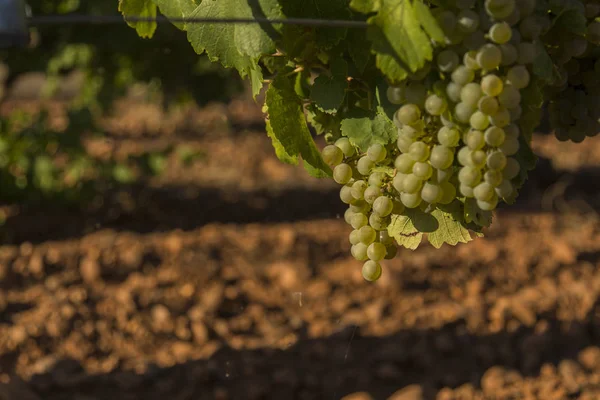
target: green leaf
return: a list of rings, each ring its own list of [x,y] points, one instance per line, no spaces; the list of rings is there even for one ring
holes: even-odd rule
[[[162,14],[169,18],[188,18],[191,13],[192,13],[199,3],[194,0],[152,0],[159,8]],[[185,23],[177,22],[172,23],[177,27],[182,30],[188,29]]]
[[[293,165],[298,165],[298,159],[296,155],[292,155],[288,154],[285,148],[274,133],[271,123],[268,119],[266,122],[266,129],[268,137],[270,137],[277,156],[279,160],[285,163]]]
[[[415,251],[421,243],[423,235],[414,225],[412,219],[407,215],[392,215],[390,224],[388,227],[388,234],[395,239],[398,245]]]
[[[157,6],[150,0],[119,0],[119,10],[123,15],[125,20],[130,27],[134,28],[140,37],[147,38],[152,38],[157,27],[157,22],[132,22],[128,21],[128,17],[156,18],[157,12]]]
[[[253,65],[249,72],[250,79],[253,98],[256,99],[263,87],[263,74],[260,65]]]
[[[459,243],[467,243],[473,240],[468,229],[450,213],[437,209],[430,214],[438,221],[439,226],[437,230],[428,234],[428,241],[436,248],[440,248],[445,243],[455,246]]]
[[[536,56],[534,60],[533,67],[533,71],[534,75],[543,80],[547,82],[552,82],[556,79],[555,68],[554,64],[551,58],[543,44],[539,42],[535,47],[536,51]]]
[[[386,114],[382,107],[378,107],[374,114],[365,113],[361,115],[356,110],[354,114],[359,114],[354,117],[345,118],[341,123],[342,134],[348,137],[351,143],[365,152],[371,144],[378,143],[386,145],[393,141],[397,140],[397,129],[392,121]]]
[[[423,28],[430,38],[439,43],[445,43],[445,35],[443,31],[440,27],[437,21],[433,15],[429,6],[424,4],[422,0],[415,0],[414,4],[415,14],[418,20],[421,24]]]
[[[571,8],[562,12],[559,16],[555,18],[552,29],[556,29],[560,32],[571,32],[580,35],[584,35],[587,30],[587,21],[585,15],[579,10]]]
[[[187,29],[188,39],[198,54],[207,53],[211,61],[220,61],[223,66],[236,68],[242,77],[248,75],[255,66],[262,55],[271,54],[275,51],[274,37],[278,35],[276,28],[270,25],[246,24],[190,24]],[[257,0],[250,2],[246,0],[205,0],[191,13],[190,18],[253,18],[257,16],[272,18],[283,18],[277,0]]]
[[[331,176],[331,170],[324,162],[311,136],[307,126],[301,100],[295,92],[293,83],[289,77],[278,75],[267,90],[266,103],[268,111],[268,116],[271,132],[270,137],[278,139],[276,145],[282,147],[278,156],[284,151],[287,156],[283,158],[289,159],[301,155],[310,174],[317,177]]]
[[[350,7],[354,10],[360,13],[367,14],[378,11],[381,6],[381,0],[352,0],[350,3]]]
[[[464,214],[465,222],[469,224],[474,223],[479,226],[485,227],[489,227],[491,225],[493,217],[493,213],[489,211],[485,211],[480,209],[477,204],[476,200],[472,198],[466,198],[464,206]]]
[[[312,87],[310,98],[318,109],[327,113],[334,113],[339,109],[343,102],[346,95],[346,91],[348,87],[347,76],[347,64],[343,59],[337,58],[332,63],[331,67],[332,75],[328,76],[323,74],[316,78]]]
[[[355,66],[361,75],[363,73],[371,58],[371,44],[364,31],[356,29],[349,31],[347,43],[348,52]]]
[[[339,114],[329,114],[322,111],[316,108],[314,104],[307,107],[307,119],[309,123],[315,130],[318,135],[330,132],[334,134],[337,138],[341,133],[341,118]]]

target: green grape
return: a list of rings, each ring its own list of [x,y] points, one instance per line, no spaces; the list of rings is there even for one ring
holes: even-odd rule
[[[481,149],[485,146],[485,139],[484,135],[481,131],[477,130],[470,130],[465,136],[465,143],[469,149],[473,151]]]
[[[462,44],[467,50],[471,51],[475,51],[481,48],[487,42],[485,36],[483,32],[479,30],[467,35],[463,40]],[[479,69],[482,67],[478,65],[475,69]],[[465,63],[466,67],[468,65]]]
[[[465,123],[469,123],[470,119],[472,115],[475,112],[476,108],[468,104],[461,102],[455,106],[454,114],[456,118],[459,122]]]
[[[375,282],[381,277],[382,271],[381,265],[375,261],[370,260],[365,262],[362,269],[362,275],[365,280],[369,282]]]
[[[499,148],[501,152],[507,156],[512,156],[516,154],[519,150],[520,148],[520,144],[518,139],[514,137],[506,137],[505,141],[504,142]]]
[[[475,187],[473,191],[475,199],[482,201],[489,201],[493,198],[495,194],[494,187],[488,183],[486,182],[482,182]]]
[[[393,237],[390,236],[387,230],[385,230],[380,232],[379,233],[379,242],[380,242],[387,246],[391,244],[393,244],[394,240]]]
[[[402,173],[397,173],[395,177],[393,178],[392,185],[398,192],[403,192],[404,190],[404,181],[407,175]]]
[[[387,90],[387,96],[388,100],[390,103],[398,105],[404,103],[406,99],[405,98],[405,87],[403,86],[390,86]]]
[[[403,190],[404,193],[408,193],[413,194],[418,192],[422,188],[423,182],[422,180],[413,174],[409,174],[404,177],[404,178],[402,186]]]
[[[480,84],[472,82],[467,84],[462,88],[461,93],[461,102],[465,103],[473,107],[475,107],[482,96],[482,92]]]
[[[532,64],[537,56],[537,51],[536,47],[533,43],[529,42],[522,42],[517,45],[519,56],[517,62],[522,65]]]
[[[405,211],[405,207],[400,201],[394,200],[393,204],[393,208],[392,213],[397,215],[401,214]]]
[[[354,232],[358,232],[358,234],[357,234],[359,242],[366,244],[364,245],[369,245],[375,241],[377,236],[376,232],[372,227],[368,226],[363,226],[358,230]]]
[[[367,183],[363,180],[358,180],[352,184],[351,191],[352,195],[355,199],[360,200],[364,199],[364,193],[367,187],[368,187]]]
[[[401,201],[406,207],[407,208],[412,209],[417,208],[421,204],[422,200],[420,193],[401,193],[400,197]]]
[[[354,203],[356,199],[352,196],[351,189],[352,191],[351,186],[346,185],[341,188],[340,193],[340,199],[341,199],[343,203],[348,204]]]
[[[503,180],[500,184],[495,190],[497,195],[501,198],[507,198],[511,196],[514,190],[513,186],[509,180]]]
[[[442,198],[443,194],[443,191],[440,185],[429,183],[425,183],[421,191],[421,198],[426,202],[430,204],[434,204],[439,202]]]
[[[335,147],[336,146],[341,149],[341,150],[346,157],[350,157],[354,155],[356,151],[355,147],[351,144],[348,138],[344,137],[341,137],[343,138],[339,138],[335,143]]]
[[[432,178],[436,183],[441,183],[449,181],[453,174],[453,169],[451,168],[447,168],[449,169],[439,169],[435,170],[433,175]]]
[[[343,163],[336,166],[333,171],[333,177],[336,183],[343,185],[349,183],[352,178],[353,172],[351,167],[347,164]]]
[[[324,162],[330,166],[334,167],[338,165],[342,162],[344,155],[341,149],[334,145],[329,145],[324,147],[322,151],[322,155]]]
[[[345,211],[344,215],[344,219],[349,225],[351,217],[356,213],[350,208],[349,208]]]
[[[393,243],[392,243],[386,246],[386,254],[385,259],[388,260],[394,259],[396,256],[398,251],[398,247]]]
[[[396,159],[394,165],[397,171],[402,173],[405,174],[410,173],[415,162],[412,157],[408,154],[400,154]]]
[[[379,231],[386,229],[389,223],[388,219],[380,216],[374,213],[370,215],[369,219],[369,223],[372,228]]]
[[[517,62],[518,58],[518,50],[512,43],[506,43],[499,46],[502,54],[502,58],[501,65],[504,66],[508,66],[512,65]]]
[[[400,134],[412,140],[415,140],[422,136],[424,133],[421,129],[417,129],[416,130],[414,126],[404,125],[403,126],[399,131],[399,135]],[[417,125],[419,124],[414,124]],[[420,128],[422,127],[417,127]]]
[[[499,111],[499,105],[498,101],[495,97],[489,96],[485,96],[480,99],[478,103],[478,107],[479,111],[489,116],[494,115]]]
[[[498,127],[494,126],[486,130],[484,135],[485,141],[488,145],[493,147],[497,147],[501,146],[504,142],[506,137],[504,130]]]
[[[373,186],[378,187],[382,186],[386,177],[386,174],[382,172],[374,172],[369,176],[368,181],[369,186]]]
[[[472,158],[471,160],[472,151],[467,147],[462,147],[457,154],[457,159],[460,165],[465,166],[471,166],[472,164]]]
[[[471,117],[470,120],[470,124],[473,129],[480,130],[484,130],[491,124],[487,115],[480,111],[476,111]]]
[[[500,64],[502,59],[502,53],[499,47],[493,44],[485,44],[479,51],[477,55],[477,60],[479,65],[485,70],[493,70],[497,68]]]
[[[356,168],[358,172],[362,175],[369,175],[370,172],[374,165],[373,161],[368,157],[367,156],[363,156],[357,161]]]
[[[460,184],[459,190],[462,195],[468,198],[473,198],[474,196],[474,189],[473,187],[462,184]]]
[[[440,200],[439,201],[440,204],[444,204],[444,205],[452,203],[456,197],[457,192],[455,187],[452,183],[448,182],[444,182],[440,184],[440,185],[442,192],[442,196]]]
[[[393,203],[391,199],[385,196],[379,196],[381,197],[377,198],[373,204],[373,211],[377,214],[382,217],[386,217],[387,216],[392,212],[393,208]]]
[[[497,97],[501,105],[507,108],[511,108],[515,107],[519,105],[521,101],[521,95],[519,90],[511,84],[505,84],[502,93]]]
[[[350,210],[356,213],[365,213],[369,211],[370,210],[370,206],[365,200],[361,199],[354,202],[350,205]]]
[[[427,89],[422,83],[418,82],[411,82],[406,89],[406,99],[407,103],[419,106],[423,105],[427,96]]]
[[[520,129],[517,125],[513,123],[503,128],[505,132],[507,138],[510,137],[517,139],[520,133]]]
[[[485,9],[488,14],[493,18],[498,19],[503,19],[508,17],[512,14],[516,6],[516,0],[485,0]]]
[[[398,120],[403,124],[407,125],[411,125],[417,122],[421,117],[421,113],[419,107],[414,104],[407,104],[403,106],[398,110]]]
[[[446,93],[448,97],[452,102],[456,103],[460,101],[460,97],[462,89],[462,86],[454,82],[450,82],[446,87]]]
[[[386,148],[382,145],[378,143],[377,143],[370,145],[367,151],[367,157],[369,157],[369,159],[375,163],[378,163],[382,161],[386,158],[387,153]]]
[[[418,161],[425,161],[429,158],[430,152],[429,146],[423,142],[414,142],[414,143],[410,145],[409,151],[408,153],[413,160]]]
[[[397,140],[397,146],[399,150],[403,153],[408,153],[411,145],[416,141],[400,134]]]
[[[463,86],[473,81],[475,76],[474,71],[470,69],[463,65],[460,65],[452,72],[451,77],[452,81],[458,85]]]
[[[456,27],[456,17],[454,13],[447,9],[443,9],[439,8],[435,10],[434,15],[440,27],[446,34],[450,33],[454,31]]]
[[[505,166],[503,172],[504,178],[508,180],[511,180],[515,178],[519,175],[521,169],[519,164],[517,160],[511,157],[508,157],[505,162]]]
[[[477,169],[473,167],[469,166],[464,166],[460,171],[458,177],[460,184],[468,186],[473,187],[477,185],[481,180],[481,172]]]
[[[447,109],[447,104],[445,99],[435,94],[428,97],[425,103],[425,109],[429,114],[434,116],[438,116],[444,113]]]
[[[460,140],[460,133],[455,129],[444,126],[438,131],[437,138],[440,144],[447,147],[456,147]]]
[[[498,200],[497,196],[493,195],[495,196],[489,201],[485,201],[477,200],[477,204],[479,208],[485,211],[493,211],[497,206]]]
[[[483,77],[481,81],[481,87],[483,92],[488,96],[496,97],[502,92],[504,85],[502,81],[497,75],[490,74]]]
[[[494,187],[498,187],[502,182],[504,178],[503,179],[503,175],[500,171],[496,170],[489,170],[485,172],[484,177],[484,181]]]
[[[466,67],[475,71],[481,68],[478,63],[476,58],[477,52],[478,51],[473,50],[469,50],[471,51],[466,52],[463,57],[463,63]]]
[[[359,229],[368,224],[368,219],[366,215],[361,213],[356,213],[350,218],[351,222],[350,225],[355,229]]]
[[[523,111],[521,106],[519,104],[518,106],[508,109],[509,114],[511,122],[512,121],[516,121],[520,119]]]
[[[449,148],[444,146],[434,146],[431,152],[430,158],[430,162],[433,167],[437,169],[443,170],[450,167],[454,160],[454,155],[453,151]]]
[[[478,29],[479,25],[479,15],[471,10],[462,10],[457,17],[457,26],[460,31],[464,33],[473,33]]]
[[[459,57],[457,53],[451,50],[442,50],[436,58],[436,62],[439,70],[443,72],[450,72],[454,70],[458,66],[459,62]]]
[[[507,159],[505,155],[501,152],[499,151],[494,151],[488,155],[486,163],[488,167],[489,168],[493,170],[503,170],[507,164]]]
[[[513,67],[508,70],[507,75],[507,82],[508,82],[518,89],[524,89],[529,85],[530,81],[530,74],[526,67],[522,65],[518,65]]]
[[[485,151],[481,150],[476,150],[471,153],[471,166],[476,168],[479,169],[483,168],[486,164],[487,156]]]
[[[489,34],[492,41],[498,44],[504,44],[510,41],[512,37],[512,30],[509,24],[505,22],[498,22],[493,25],[489,30]]]
[[[497,127],[502,128],[503,128],[511,123],[511,117],[510,113],[506,108],[500,107],[497,113],[489,117],[491,124]]]
[[[378,261],[383,260],[386,254],[386,248],[384,244],[377,242],[373,242],[368,246],[367,253],[369,259],[373,261]]]
[[[537,39],[541,35],[543,27],[538,22],[537,17],[532,15],[527,17],[523,18],[519,25],[519,31],[522,37],[527,40],[533,40]]]
[[[425,162],[416,162],[413,167],[412,174],[423,181],[429,179],[433,173],[433,171],[432,167],[429,163]]]
[[[382,192],[380,188],[377,186],[368,186],[364,192],[364,198],[367,204],[373,204],[376,198],[380,196]]]
[[[351,247],[351,253],[354,258],[359,261],[364,261],[368,260],[367,251],[368,246],[364,244],[359,242]]]
[[[356,244],[360,243],[359,232],[359,230],[353,230],[350,234],[349,236],[349,240],[352,245],[356,245]]]

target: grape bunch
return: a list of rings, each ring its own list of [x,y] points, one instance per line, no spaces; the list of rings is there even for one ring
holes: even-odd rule
[[[586,34],[580,35],[569,32],[550,32],[548,40],[553,60],[558,67],[558,78],[554,84],[548,87],[545,94],[548,99],[549,116],[551,125],[557,138],[562,141],[570,140],[577,143],[581,142],[587,137],[596,136],[600,131],[600,22],[596,21],[600,14],[600,3],[589,1],[583,7],[583,11],[588,20]]]
[[[397,248],[387,230],[391,215],[406,215],[406,210],[415,209],[428,213],[457,201],[462,208],[467,200],[485,213],[494,210],[500,201],[512,198],[515,194],[517,180],[522,168],[517,155],[522,144],[520,122],[523,113],[522,90],[530,86],[532,65],[536,54],[536,42],[550,24],[549,18],[534,13],[536,0],[453,0],[450,7],[439,7],[432,10],[446,37],[446,44],[437,48],[433,61],[401,84],[389,87],[387,94],[388,100],[399,107],[393,118],[399,132],[397,142],[390,144],[374,143],[363,153],[344,136],[323,150],[323,158],[333,169],[334,180],[341,185],[340,197],[349,207],[344,218],[354,229],[350,235],[353,257],[364,262],[363,277],[369,281],[376,280],[381,274],[380,260],[396,256]]]

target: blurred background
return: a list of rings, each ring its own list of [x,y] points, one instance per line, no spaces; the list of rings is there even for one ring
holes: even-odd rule
[[[382,279],[373,285],[362,281],[361,266],[350,257],[347,226],[341,217],[343,210],[335,183],[311,178],[303,170],[279,163],[264,130],[261,97],[255,102],[236,73],[226,71],[193,52],[183,33],[167,23],[160,25],[153,40],[143,40],[124,24],[113,26],[49,26],[33,29],[30,48],[0,52],[0,400],[187,399],[342,399],[346,400],[557,399],[600,400],[600,136],[578,144],[560,143],[543,131],[534,136],[534,149],[541,161],[515,206],[501,208],[485,238],[463,245],[436,250],[425,244],[417,251],[401,250],[396,259],[385,263]],[[116,3],[97,0],[30,0],[34,15],[69,13],[115,15]]]

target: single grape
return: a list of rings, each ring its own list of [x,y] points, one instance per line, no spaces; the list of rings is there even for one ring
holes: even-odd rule
[[[526,88],[529,84],[531,79],[530,74],[526,67],[522,65],[518,65],[509,69],[507,73],[507,82],[508,82],[518,89],[522,89]]]
[[[392,243],[386,246],[386,254],[385,258],[386,260],[390,260],[394,258],[397,254],[398,250],[398,247],[393,243]]]
[[[397,105],[401,104],[405,102],[405,90],[404,86],[390,86],[387,90],[387,97],[389,102]]]
[[[483,93],[480,84],[472,82],[467,84],[462,88],[461,93],[461,101],[471,106],[475,107],[478,103],[479,99],[482,97]]]
[[[374,213],[372,213],[369,218],[369,225],[374,229],[380,231],[386,229],[389,223],[389,219],[387,218],[382,217]]]
[[[340,193],[340,198],[344,204],[350,204],[352,203],[356,200],[352,195],[351,190],[352,192],[351,186],[346,185],[341,188]]]
[[[478,109],[483,113],[489,116],[494,115],[499,111],[499,105],[498,101],[495,97],[489,96],[484,96],[479,100],[478,105]]]
[[[460,133],[455,129],[444,126],[438,131],[437,138],[440,144],[447,147],[456,147],[460,140]]]
[[[446,182],[452,177],[454,172],[452,168],[447,168],[449,169],[437,169],[435,170],[433,175],[432,176],[432,180],[437,183],[441,183]]]
[[[494,191],[494,187],[488,183],[484,182],[482,182],[475,187],[473,192],[474,194],[475,199],[482,201],[490,201],[493,197],[495,193]]]
[[[351,191],[352,195],[355,199],[360,200],[364,199],[364,193],[367,187],[368,187],[367,183],[363,180],[358,180],[352,184],[352,188]]]
[[[473,129],[480,130],[484,130],[490,125],[490,121],[489,120],[488,115],[487,115],[480,111],[475,111],[477,112],[474,112],[470,119],[470,124]]]
[[[487,156],[486,152],[482,150],[476,150],[471,153],[471,165],[469,165],[478,169],[482,169],[486,164]]]
[[[413,167],[413,175],[420,179],[424,181],[430,178],[433,172],[432,166],[429,163],[425,162],[416,162]]]
[[[366,201],[361,199],[362,200],[357,200],[350,205],[350,210],[356,213],[366,213],[370,210],[370,206]]]
[[[454,112],[456,119],[460,122],[465,123],[469,123],[470,119],[472,115],[476,110],[474,106],[461,102],[455,106],[455,108]]]
[[[495,196],[489,201],[485,201],[477,200],[477,204],[479,208],[485,211],[493,211],[497,206],[498,200],[497,196],[493,195]]]
[[[485,172],[484,177],[484,181],[493,186],[493,187],[497,187],[502,183],[503,179],[503,175],[500,171],[496,170],[489,170]]]
[[[405,174],[410,173],[415,162],[413,158],[408,154],[400,154],[396,159],[394,165],[397,171],[402,173]]]
[[[338,165],[342,162],[344,155],[341,149],[334,145],[329,145],[324,147],[322,151],[322,156],[325,163],[332,167],[334,167]]]
[[[507,164],[507,159],[505,155],[501,152],[499,151],[495,151],[491,153],[490,153],[487,158],[487,164],[488,168],[495,170],[503,170]]]
[[[349,157],[353,156],[355,154],[356,150],[354,146],[350,143],[349,139],[345,137],[341,137],[335,142],[335,146],[339,147],[342,151],[344,155],[344,156]]]
[[[460,184],[459,190],[462,195],[468,198],[473,198],[474,196],[474,189],[473,187],[462,184]]]
[[[477,169],[473,167],[468,166],[461,168],[459,173],[458,178],[461,184],[472,187],[476,186],[481,180],[481,172]]]
[[[361,213],[355,213],[351,218],[351,226],[355,229],[359,229],[368,224],[368,219],[366,215]]]
[[[377,214],[382,217],[386,217],[392,212],[393,208],[393,202],[389,197],[383,196],[378,197],[373,204],[373,212]]]
[[[356,167],[357,171],[362,175],[369,175],[370,172],[374,165],[373,161],[368,157],[366,156],[362,156],[358,161]]]
[[[403,204],[408,208],[412,209],[416,208],[421,204],[422,200],[420,193],[403,193],[399,196]]]
[[[498,44],[504,44],[510,41],[512,37],[512,30],[510,26],[507,22],[498,22],[493,25],[489,30],[489,34],[492,41]]]
[[[399,150],[403,153],[408,153],[411,145],[416,141],[400,134],[397,141],[397,146]]]
[[[381,265],[377,261],[369,260],[364,263],[362,270],[362,275],[365,280],[369,282],[375,282],[381,277],[382,271]]]
[[[465,143],[469,149],[473,151],[481,149],[485,146],[485,140],[484,135],[481,131],[477,130],[470,130],[465,136]]]
[[[402,188],[403,186],[403,192],[408,193],[414,193],[418,192],[421,188],[423,183],[422,179],[413,174],[409,174],[404,177]]]
[[[504,142],[499,148],[501,152],[507,156],[512,156],[516,154],[519,150],[520,148],[520,144],[518,139],[514,137],[507,137]]]
[[[440,185],[429,183],[425,183],[421,191],[421,198],[426,202],[430,204],[434,204],[439,202],[442,198],[443,194],[443,191]]]
[[[451,101],[455,103],[460,102],[460,97],[462,89],[462,85],[460,85],[454,82],[450,82],[446,87],[446,93],[448,97]]]
[[[477,55],[477,60],[479,65],[485,70],[493,70],[497,68],[500,64],[502,59],[502,53],[499,47],[493,44],[485,44],[479,51]]]
[[[504,130],[498,127],[494,126],[486,130],[484,135],[486,143],[490,146],[494,147],[498,147],[502,145],[505,140],[505,134]]]
[[[333,171],[333,175],[334,181],[338,183],[343,185],[349,183],[352,178],[353,173],[350,165],[344,163],[336,166]]]
[[[450,72],[454,70],[458,66],[459,62],[459,57],[457,53],[451,50],[442,50],[436,58],[436,62],[439,70],[443,72]]]
[[[414,104],[407,104],[403,106],[398,110],[398,118],[400,122],[406,125],[411,125],[417,122],[421,117],[421,113],[419,107]]]
[[[457,192],[455,187],[452,183],[448,182],[444,182],[440,184],[440,185],[442,192],[442,196],[440,200],[439,199],[439,203],[444,204],[449,204],[453,202],[456,197]]]
[[[411,144],[408,153],[413,160],[418,161],[425,161],[429,158],[430,152],[429,146],[426,143],[418,141]]]
[[[377,186],[368,186],[364,192],[364,196],[365,202],[369,204],[373,204],[376,198],[378,198],[381,194],[382,193],[381,189]]]
[[[382,172],[374,172],[369,176],[368,181],[369,186],[374,186],[378,187],[382,186],[386,177],[386,174]]]
[[[513,186],[509,180],[503,180],[499,186],[495,189],[497,195],[501,198],[507,198],[511,196],[514,190]]]
[[[511,180],[518,176],[520,172],[520,166],[517,160],[511,157],[508,157],[505,162],[505,166],[503,172],[504,178],[508,180]]]
[[[378,143],[377,143],[370,145],[367,151],[367,157],[369,157],[369,159],[375,163],[378,163],[382,161],[386,158],[387,153],[386,148],[382,145]]]
[[[379,237],[379,242],[380,242],[387,246],[393,243],[394,241],[393,237],[390,236],[387,230],[385,230],[378,233]]]
[[[501,94],[497,97],[501,105],[507,108],[511,108],[516,107],[520,104],[521,100],[521,96],[520,92],[516,87],[509,83],[505,85]]]
[[[450,167],[454,160],[454,152],[447,147],[443,146],[434,146],[431,152],[430,159],[430,163],[434,168],[443,170]]]
[[[483,92],[488,96],[494,97],[499,95],[502,91],[504,85],[502,81],[497,75],[490,74],[483,77],[481,81],[481,87]]]
[[[465,9],[460,12],[457,17],[457,27],[461,32],[466,33],[471,33],[475,32],[478,28],[480,23],[478,14],[471,10]]]
[[[475,76],[474,71],[470,69],[463,65],[460,65],[452,72],[451,77],[452,81],[458,85],[463,86],[473,81]]]
[[[398,173],[394,176],[392,183],[392,186],[399,192],[403,192],[404,190],[404,181],[407,175],[408,174]]]
[[[376,240],[377,234],[375,230],[370,226],[364,226],[357,230],[353,232],[358,232],[357,237],[358,235],[358,240],[366,245],[370,245],[372,243]]]
[[[354,258],[359,261],[364,261],[368,260],[367,251],[368,246],[364,244],[359,242],[351,247],[351,253]]]
[[[349,240],[352,245],[356,245],[356,244],[360,243],[359,232],[358,230],[354,230],[350,233],[349,238]]]
[[[516,5],[516,0],[485,0],[485,9],[488,14],[493,18],[498,19],[504,19],[508,17],[512,14],[515,9]]]
[[[458,151],[457,155],[457,159],[460,165],[465,166],[472,166],[472,158],[471,160],[472,151],[467,147],[463,147]]]
[[[386,254],[386,248],[384,244],[377,242],[373,242],[368,246],[367,253],[369,259],[374,261],[378,261],[383,260]]]
[[[445,99],[435,94],[433,94],[426,99],[425,105],[425,109],[429,114],[434,116],[438,116],[444,113],[447,109],[447,104]]]
[[[506,108],[500,107],[497,113],[489,117],[491,124],[497,127],[502,128],[503,128],[511,123],[511,117],[510,113]]]

